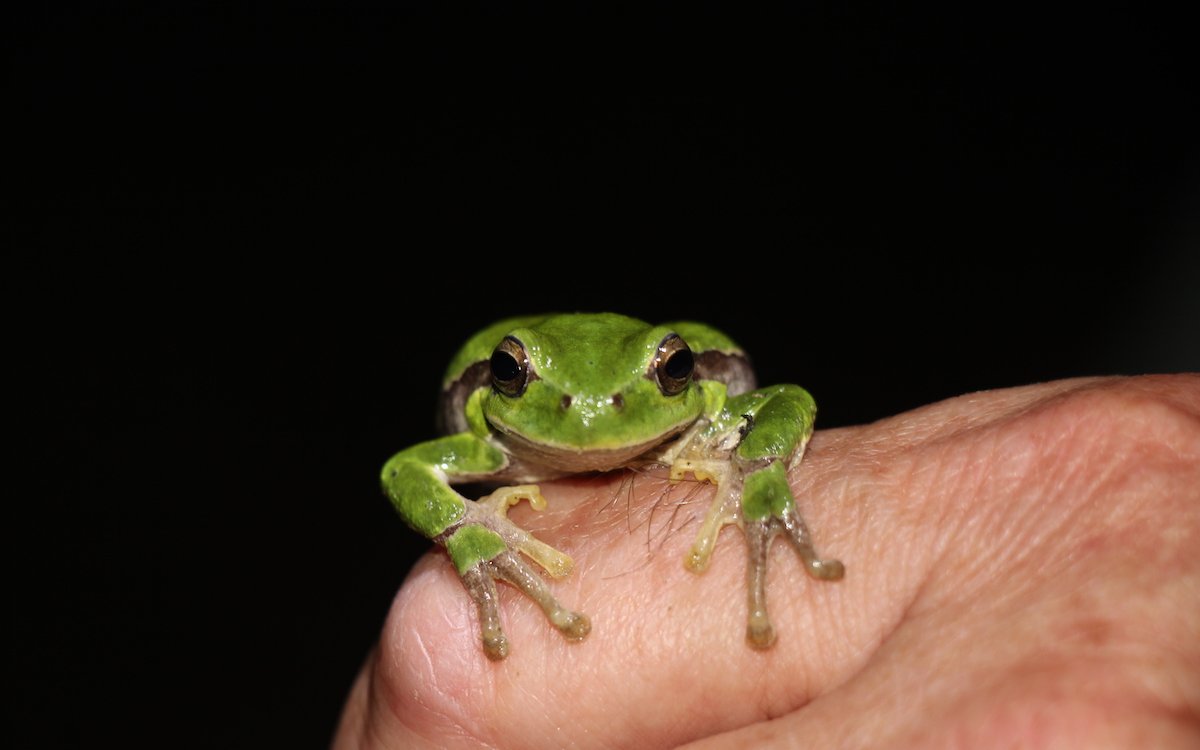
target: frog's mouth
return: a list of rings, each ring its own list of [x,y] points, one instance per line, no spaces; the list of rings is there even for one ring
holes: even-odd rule
[[[568,473],[608,471],[626,466],[638,458],[676,437],[687,428],[685,424],[677,426],[662,434],[636,444],[614,448],[579,447],[555,445],[532,441],[514,432],[496,431],[495,436],[513,457],[525,464],[533,464]]]

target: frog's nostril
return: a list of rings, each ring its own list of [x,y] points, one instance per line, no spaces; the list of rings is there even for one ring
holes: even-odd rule
[[[611,397],[610,402],[615,409],[620,410],[624,407],[624,400],[622,394],[616,393]]]
[[[571,406],[572,402],[572,397],[569,395],[563,395],[560,404],[561,409],[566,410]]]

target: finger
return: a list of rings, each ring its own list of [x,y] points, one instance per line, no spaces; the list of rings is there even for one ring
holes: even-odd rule
[[[361,678],[339,736],[371,732],[403,737],[408,746],[473,747],[481,745],[561,748],[565,737],[582,746],[667,746],[762,719],[765,712],[787,711],[807,699],[807,692],[830,680],[844,641],[840,630],[826,627],[826,613],[851,608],[838,601],[842,594],[806,577],[800,560],[784,545],[778,545],[777,615],[782,626],[780,642],[767,656],[745,646],[745,543],[733,528],[720,537],[715,564],[702,576],[687,571],[682,562],[712,489],[696,485],[671,488],[662,475],[640,476],[631,488],[627,476],[544,487],[551,506],[544,516],[518,520],[577,559],[577,571],[565,580],[551,582],[558,599],[591,615],[593,632],[581,643],[566,643],[548,628],[541,610],[509,587],[500,586],[500,608],[511,649],[503,665],[487,661],[478,650],[476,613],[443,556],[432,554],[417,566],[395,601],[378,650]],[[778,691],[773,685],[794,681],[794,685]],[[824,514],[815,513],[810,520],[825,523]]]

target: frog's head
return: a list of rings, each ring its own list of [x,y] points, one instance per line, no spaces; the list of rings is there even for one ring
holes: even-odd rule
[[[704,395],[692,379],[694,357],[686,342],[670,329],[614,314],[575,315],[554,316],[508,331],[496,346],[490,358],[491,387],[480,403],[484,418],[514,456],[565,471],[605,470],[618,467],[687,429],[704,410]]]

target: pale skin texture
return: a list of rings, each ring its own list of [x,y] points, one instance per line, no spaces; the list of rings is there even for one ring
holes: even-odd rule
[[[479,654],[476,613],[445,553],[438,549],[419,562],[398,594],[379,641],[350,694],[334,748],[626,747],[919,748],[972,747],[1194,748],[1200,744],[1200,376],[1184,376],[1066,381],[959,397],[863,427],[818,431],[790,479],[798,504],[823,549],[835,549],[846,565],[846,578],[834,586],[798,574],[799,560],[781,539],[772,547],[768,589],[779,642],[769,651],[750,649],[743,643],[745,543],[735,529],[725,529],[709,571],[697,576],[680,563],[713,491],[707,484],[667,488],[665,470],[542,483],[551,507],[536,514],[523,504],[510,512],[515,521],[575,558],[575,573],[551,584],[556,594],[594,616],[590,637],[574,644],[559,637],[533,602],[502,585],[501,610],[514,647],[505,662],[490,662]]]

